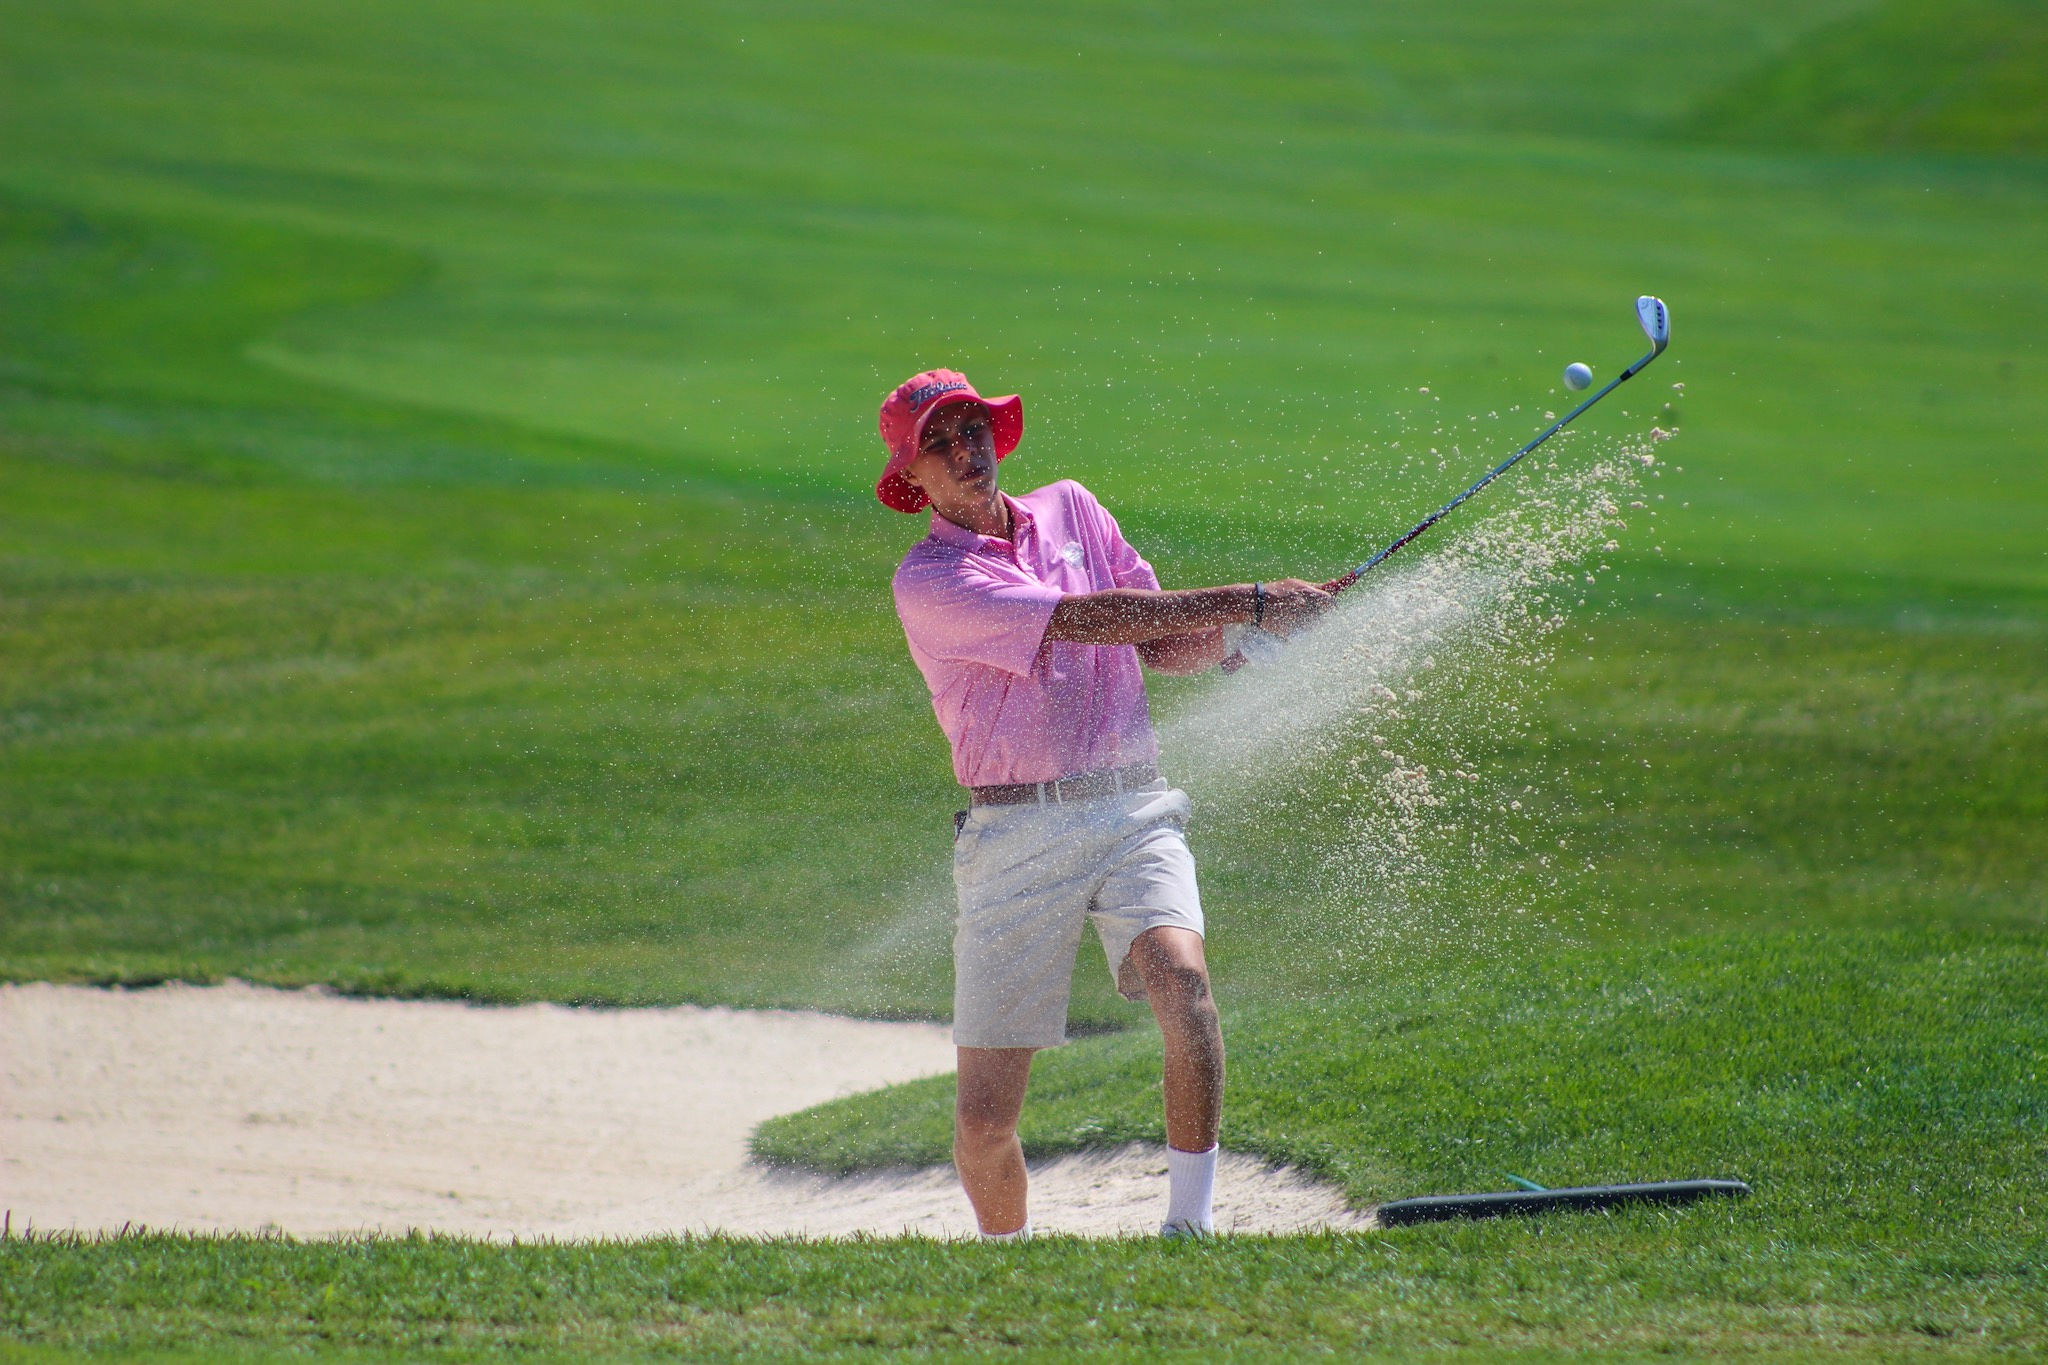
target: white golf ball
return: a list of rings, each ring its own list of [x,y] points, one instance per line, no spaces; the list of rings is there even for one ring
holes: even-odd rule
[[[1592,382],[1592,372],[1588,366],[1582,363],[1574,362],[1566,367],[1563,374],[1563,381],[1568,390],[1579,391],[1588,388]]]

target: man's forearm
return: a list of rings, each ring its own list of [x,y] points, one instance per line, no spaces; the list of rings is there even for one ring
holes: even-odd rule
[[[1045,634],[1048,640],[1107,645],[1133,645],[1219,626],[1251,622],[1258,610],[1251,584],[1196,589],[1170,590],[1118,589],[1066,596],[1058,603]]]
[[[1210,628],[1199,631],[1164,637],[1140,644],[1135,647],[1146,668],[1154,672],[1185,675],[1197,674],[1222,663],[1228,652],[1224,632],[1219,628]]]

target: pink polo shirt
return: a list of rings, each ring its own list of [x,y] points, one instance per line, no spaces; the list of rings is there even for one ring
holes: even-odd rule
[[[930,534],[909,551],[893,578],[894,597],[914,661],[926,679],[938,721],[951,744],[957,781],[967,786],[1046,781],[1085,772],[1157,760],[1158,746],[1151,727],[1141,665],[1134,647],[1045,641],[1045,629],[1061,597],[1118,587],[1156,589],[1159,585],[1151,566],[1124,541],[1115,520],[1082,485],[1067,479],[1007,501],[1014,516],[1015,542],[979,535],[932,513]]]

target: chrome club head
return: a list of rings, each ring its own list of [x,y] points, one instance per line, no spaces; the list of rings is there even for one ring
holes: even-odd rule
[[[1669,343],[1669,313],[1663,301],[1653,296],[1644,295],[1637,299],[1636,306],[1641,326],[1653,344],[1656,353],[1660,353]]]

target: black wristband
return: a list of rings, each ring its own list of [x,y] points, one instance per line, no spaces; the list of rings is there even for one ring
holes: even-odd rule
[[[1265,592],[1262,582],[1255,582],[1253,586],[1253,597],[1254,611],[1252,624],[1254,628],[1261,628],[1262,624],[1265,598]]]

